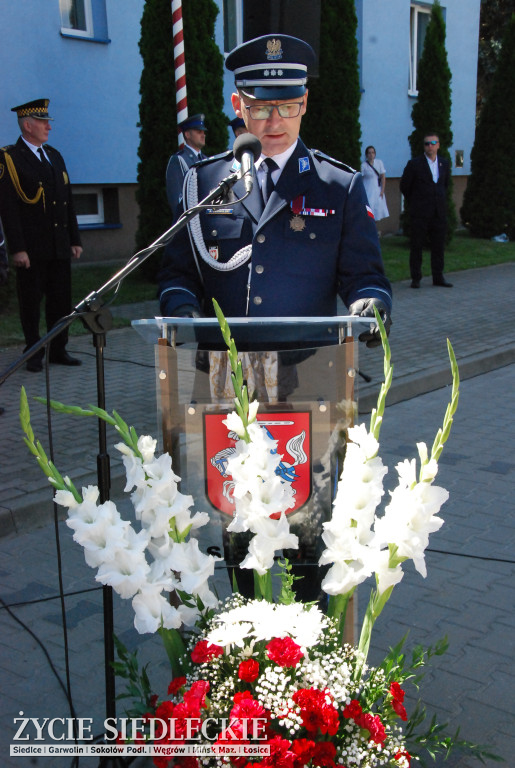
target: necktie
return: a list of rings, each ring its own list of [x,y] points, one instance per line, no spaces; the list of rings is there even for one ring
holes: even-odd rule
[[[262,193],[265,207],[274,188],[274,184],[272,178],[272,171],[276,170],[279,167],[275,161],[271,158],[265,158],[261,166],[263,174]]]
[[[47,174],[53,174],[53,168],[51,163],[46,158],[42,148],[41,147],[37,150],[40,157],[43,167]]]

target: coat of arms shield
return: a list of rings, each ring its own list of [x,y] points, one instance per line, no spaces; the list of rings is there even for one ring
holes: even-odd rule
[[[311,415],[309,411],[287,411],[283,412],[261,413],[256,416],[261,427],[269,432],[273,439],[277,441],[277,451],[282,457],[277,472],[285,482],[290,482],[294,491],[295,506],[287,511],[288,515],[300,510],[309,500],[312,490],[311,467]],[[234,502],[232,497],[233,481],[227,470],[228,459],[234,451],[238,435],[229,431],[223,421],[228,414],[222,413],[204,413],[204,454],[206,485],[206,496],[215,508],[225,514],[234,516]]]

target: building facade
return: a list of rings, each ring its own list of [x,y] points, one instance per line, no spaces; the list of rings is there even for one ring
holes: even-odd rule
[[[21,0],[0,4],[0,21],[4,34],[0,58],[5,75],[0,98],[0,145],[14,143],[20,133],[11,107],[35,98],[50,97],[50,113],[54,118],[50,140],[64,155],[72,183],[87,260],[127,259],[133,253],[138,210],[135,200],[139,137],[139,84],[142,64],[139,52],[140,23],[145,0]],[[387,201],[391,216],[380,224],[384,232],[397,232],[402,202],[397,182],[410,155],[408,137],[412,130],[411,109],[417,96],[416,79],[418,62],[433,0],[355,0],[358,20],[359,65],[362,94],[360,113],[363,147],[373,143],[387,170]],[[459,206],[470,170],[470,154],[474,140],[480,0],[441,0],[446,23],[446,47],[452,78],[453,177],[456,200]],[[248,38],[271,31],[298,35],[319,47],[317,14],[323,13],[324,0],[216,0],[219,10],[214,39],[224,53]],[[232,74],[224,74],[224,107],[229,120],[233,115],[229,97],[233,89]],[[298,7],[305,2],[302,14]]]

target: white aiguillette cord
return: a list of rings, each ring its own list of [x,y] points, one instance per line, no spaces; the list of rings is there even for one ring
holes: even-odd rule
[[[202,232],[200,223],[199,214],[193,217],[189,223],[189,228],[195,245],[199,254],[203,261],[216,270],[221,271],[232,271],[248,261],[251,257],[252,253],[252,244],[249,244],[240,249],[226,262],[220,263],[210,255],[205,243]],[[198,191],[197,172],[190,173],[187,179],[187,199],[188,207],[193,207],[198,204]]]

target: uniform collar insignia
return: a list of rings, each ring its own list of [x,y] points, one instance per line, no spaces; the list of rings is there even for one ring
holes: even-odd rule
[[[299,173],[302,173],[307,171],[311,168],[310,167],[309,157],[305,156],[307,157],[303,157],[299,158]]]

